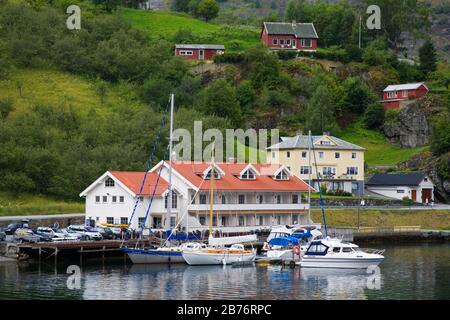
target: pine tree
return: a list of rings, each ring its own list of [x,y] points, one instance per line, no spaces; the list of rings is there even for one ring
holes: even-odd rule
[[[426,77],[427,77],[429,73],[433,72],[437,70],[437,58],[436,51],[433,44],[431,40],[427,40],[424,44],[419,50],[420,68],[425,78]]]

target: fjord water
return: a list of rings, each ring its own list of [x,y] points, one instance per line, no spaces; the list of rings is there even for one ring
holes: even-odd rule
[[[319,269],[291,269],[278,266],[263,266],[237,267],[226,266],[146,265],[137,265],[127,264],[122,261],[110,262],[91,262],[82,264],[80,289],[69,289],[67,285],[69,276],[66,272],[69,263],[61,262],[56,270],[51,262],[41,263],[0,263],[0,299],[235,299],[450,299],[450,244],[429,244],[397,245],[381,245],[386,249],[385,260],[380,266],[380,277],[362,271]]]

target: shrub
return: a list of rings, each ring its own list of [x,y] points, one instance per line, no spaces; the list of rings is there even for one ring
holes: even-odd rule
[[[278,58],[281,60],[289,60],[293,59],[297,57],[297,52],[295,51],[287,51],[279,50],[281,51],[277,51]]]
[[[0,119],[5,119],[14,108],[12,99],[8,98],[4,98],[6,99],[0,100]]]
[[[377,129],[383,125],[385,114],[383,106],[379,103],[372,103],[367,107],[364,113],[363,120],[363,122],[366,128],[373,129]]]
[[[415,203],[414,200],[406,196],[402,198],[403,204],[405,206],[410,206],[414,204]]]
[[[352,195],[352,193],[342,190],[334,190],[332,191],[328,191],[327,195],[334,196],[338,196],[351,197]]]
[[[216,55],[214,58],[214,62],[217,63],[240,63],[243,61],[243,57],[242,54],[238,53],[225,53],[221,55]]]

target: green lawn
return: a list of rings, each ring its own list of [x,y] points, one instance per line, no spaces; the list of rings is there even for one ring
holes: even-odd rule
[[[85,213],[84,201],[69,201],[54,199],[46,196],[36,195],[31,195],[23,194],[18,196],[14,196],[4,192],[0,192],[0,216],[26,215],[49,214]]]
[[[130,108],[140,105],[136,98],[126,85],[115,85],[107,84],[107,92],[103,105],[97,91],[98,81],[85,78],[55,70],[43,69],[18,69],[11,74],[8,79],[0,80],[0,86],[1,98],[11,98],[14,104],[15,112],[20,112],[25,110],[36,104],[71,105],[82,110],[87,110],[94,106],[97,112],[105,112],[109,109],[121,105],[126,105]]]
[[[423,229],[435,229],[446,230],[450,229],[450,210],[387,210],[365,209],[360,211],[360,227],[382,227],[405,226],[419,226]],[[325,209],[327,225],[337,227],[357,227],[358,213],[358,209]],[[312,209],[312,220],[317,223],[323,223],[321,210],[317,209]]]
[[[427,150],[428,146],[422,147],[405,149],[392,145],[384,136],[381,132],[365,129],[359,122],[345,129],[339,137],[340,138],[363,147],[367,149],[365,153],[365,160],[369,166],[385,166],[394,165],[400,162],[408,160],[414,155],[420,152]]]
[[[142,30],[146,31],[151,39],[157,39],[161,37],[169,39],[180,29],[190,29],[195,37],[195,41],[210,44],[224,44],[227,51],[239,51],[255,45],[259,43],[259,35],[260,29],[247,26],[233,26],[208,23],[185,14],[161,11],[151,11],[122,8],[121,13],[125,20],[135,27]]]

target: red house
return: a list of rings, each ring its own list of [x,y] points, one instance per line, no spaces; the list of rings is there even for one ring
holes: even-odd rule
[[[224,53],[225,47],[222,45],[195,44],[194,44],[177,44],[175,47],[175,55],[183,57],[186,60],[206,60],[208,61],[213,60],[215,55]]]
[[[292,23],[270,22],[264,22],[260,36],[262,42],[268,47],[272,49],[281,50],[316,51],[317,47],[318,36],[313,24],[311,23],[296,23],[294,20]]]
[[[419,98],[425,95],[429,90],[425,84],[423,82],[419,83],[415,83],[394,85],[390,85],[383,90],[383,98],[382,102],[385,109],[395,108],[399,108],[401,101],[412,100]]]

